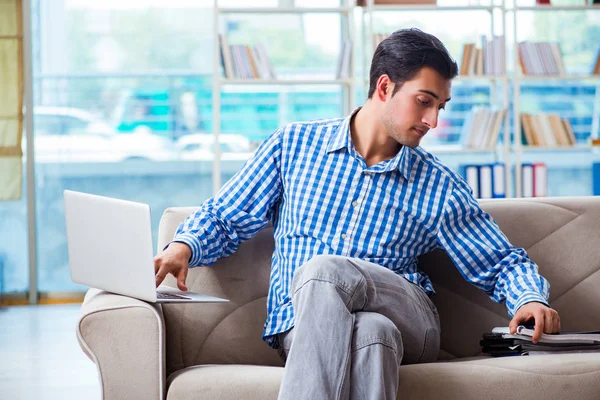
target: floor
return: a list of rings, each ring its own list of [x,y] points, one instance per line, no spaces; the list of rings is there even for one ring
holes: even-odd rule
[[[79,399],[100,399],[100,389],[96,367],[84,354],[80,348],[76,338],[75,328],[79,315],[80,304],[70,304],[68,305],[51,305],[0,307],[0,399],[33,399],[37,400],[56,399],[64,400]]]

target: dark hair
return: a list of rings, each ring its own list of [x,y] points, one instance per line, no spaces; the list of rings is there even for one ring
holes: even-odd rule
[[[447,79],[452,79],[458,75],[458,67],[439,38],[415,28],[397,30],[378,45],[373,56],[370,69],[370,82],[368,96],[370,99],[375,91],[378,79],[382,75],[387,74],[396,85],[392,96],[399,90],[403,83],[414,78],[423,67],[430,67],[437,71],[441,76]]]

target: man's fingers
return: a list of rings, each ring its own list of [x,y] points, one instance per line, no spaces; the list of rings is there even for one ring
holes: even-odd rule
[[[554,317],[552,310],[548,310],[548,311],[544,313],[545,322],[544,329],[543,333],[553,333],[555,328],[555,324]]]
[[[163,281],[168,273],[168,269],[163,265],[164,266],[161,266],[159,270],[156,274],[155,279],[156,277],[156,287],[158,287]]]
[[[177,274],[177,284],[179,289],[183,291],[187,291],[187,287],[185,283],[185,282],[187,275],[187,269],[184,268],[180,268],[179,272]]]
[[[551,310],[552,321],[551,330],[549,333],[559,333],[560,331],[560,318],[558,314],[555,310]]]
[[[540,311],[534,315],[535,323],[534,334],[532,340],[534,344],[538,342],[541,338],[541,336],[544,331],[545,322],[544,317],[544,313]]]
[[[518,318],[519,313],[513,317],[509,324],[509,330],[510,334],[515,334],[519,323]]]

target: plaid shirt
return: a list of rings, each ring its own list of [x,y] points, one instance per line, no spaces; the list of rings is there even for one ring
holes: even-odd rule
[[[363,259],[385,267],[418,285],[429,295],[435,294],[430,279],[418,269],[417,257],[438,248],[446,251],[464,278],[498,302],[505,302],[511,317],[522,304],[535,301],[547,304],[549,284],[538,272],[537,265],[530,260],[524,249],[512,246],[488,213],[481,210],[468,185],[461,177],[423,149],[403,146],[395,157],[369,167],[352,143],[349,126],[351,116],[343,119],[333,119],[289,124],[277,130],[264,142],[236,175],[224,185],[220,191],[180,225],[173,240],[188,244],[192,250],[191,266],[210,265],[236,251],[240,243],[251,238],[271,221],[274,228],[275,249],[273,254],[267,308],[268,313],[263,336],[268,343],[276,346],[273,336],[294,326],[294,312],[291,301],[291,283],[296,269],[317,254],[332,254]]]

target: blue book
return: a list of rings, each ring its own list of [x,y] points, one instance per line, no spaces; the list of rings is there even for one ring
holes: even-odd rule
[[[597,163],[593,163],[592,177],[593,181],[593,195],[600,195],[600,163],[596,162]]]

